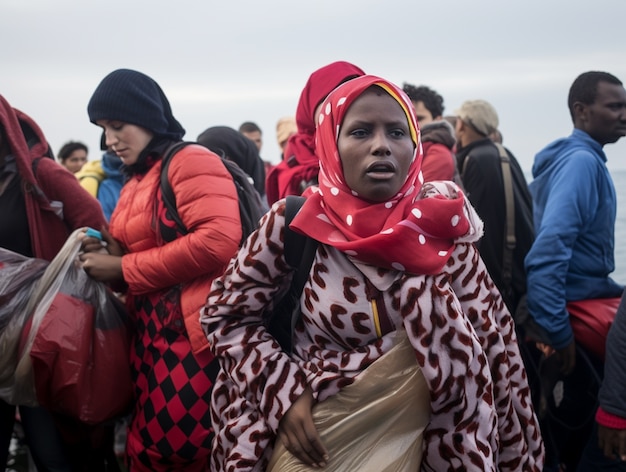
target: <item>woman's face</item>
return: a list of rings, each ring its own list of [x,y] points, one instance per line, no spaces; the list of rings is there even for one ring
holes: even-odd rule
[[[79,172],[87,161],[88,157],[87,152],[83,149],[75,149],[68,157],[63,160],[62,165],[67,168],[70,172],[75,173]]]
[[[337,144],[346,184],[362,198],[374,202],[380,202],[388,200],[397,194],[406,180],[415,149],[406,115],[399,103],[383,90],[377,87],[372,87],[366,91],[350,105],[341,126]]]
[[[115,152],[125,165],[129,166],[135,164],[139,156],[153,138],[153,133],[139,126],[115,120],[99,120],[95,123],[104,129],[105,137],[105,144]]]

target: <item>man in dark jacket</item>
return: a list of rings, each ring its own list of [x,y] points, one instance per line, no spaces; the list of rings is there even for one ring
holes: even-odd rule
[[[485,224],[485,233],[478,245],[479,251],[494,282],[502,294],[509,310],[514,313],[519,300],[526,292],[526,280],[524,268],[524,258],[533,241],[532,209],[532,201],[524,175],[515,157],[502,147],[502,158],[499,147],[488,136],[498,129],[498,117],[494,107],[484,100],[465,101],[456,114],[457,164],[465,190],[470,201]],[[514,243],[509,239],[507,244],[507,210],[503,169],[510,174],[514,205]],[[506,251],[512,251],[512,264],[505,264]],[[509,161],[503,168],[503,159]]]

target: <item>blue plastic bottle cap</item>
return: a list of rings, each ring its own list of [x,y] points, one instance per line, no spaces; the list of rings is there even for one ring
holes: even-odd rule
[[[92,228],[88,228],[86,231],[86,236],[90,237],[94,237],[100,240],[102,240],[102,236],[101,232],[96,230]]]

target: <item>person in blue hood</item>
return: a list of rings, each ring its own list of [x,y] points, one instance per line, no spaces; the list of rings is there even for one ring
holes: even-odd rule
[[[616,214],[616,195],[614,185],[606,165],[607,158],[603,150],[604,145],[614,143],[626,134],[626,91],[620,80],[606,72],[590,71],[582,74],[574,81],[569,91],[568,104],[574,127],[571,136],[557,140],[548,145],[536,155],[532,170],[534,180],[529,185],[533,201],[536,238],[526,258],[528,310],[532,318],[546,334],[546,340],[541,346],[544,353],[555,361],[561,376],[572,378],[577,362],[576,341],[567,306],[573,302],[594,299],[609,299],[621,296],[624,288],[608,275],[615,270],[614,253],[614,238]]]
[[[87,162],[83,167],[76,175],[82,187],[99,200],[107,222],[109,221],[117,203],[122,187],[125,181],[125,177],[122,171],[122,161],[115,153],[107,149],[105,144],[101,141],[101,147],[104,152],[101,160]]]

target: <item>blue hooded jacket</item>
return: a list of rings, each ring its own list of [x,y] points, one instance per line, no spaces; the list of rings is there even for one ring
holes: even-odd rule
[[[119,171],[122,164],[121,160],[114,152],[105,152],[102,157],[101,164],[103,170],[107,176],[99,183],[97,198],[101,205],[107,221],[109,221],[112,213],[116,205],[123,185],[126,177]]]
[[[533,198],[534,218],[536,238],[526,258],[528,308],[535,321],[547,331],[553,347],[559,350],[573,341],[573,335],[566,306],[566,302],[586,299],[620,297],[624,289],[608,276],[615,269],[614,256],[614,237],[616,213],[616,196],[613,182],[606,166],[606,157],[600,144],[583,131],[575,128],[571,136],[554,141],[536,155],[532,171],[534,179],[529,186]]]

